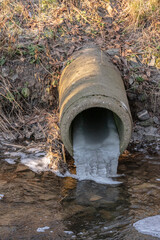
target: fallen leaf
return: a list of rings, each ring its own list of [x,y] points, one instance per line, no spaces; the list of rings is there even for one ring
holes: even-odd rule
[[[149,78],[151,75],[151,73],[149,69],[146,71],[146,74]]]
[[[90,200],[91,201],[96,201],[102,199],[102,197],[97,195],[95,195],[91,197]]]

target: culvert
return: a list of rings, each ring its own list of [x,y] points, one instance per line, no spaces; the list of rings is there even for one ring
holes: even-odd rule
[[[129,142],[131,137],[132,127],[132,119],[128,102],[123,82],[120,73],[116,67],[112,64],[108,56],[104,54],[101,50],[96,47],[91,47],[80,50],[74,57],[70,64],[64,69],[60,80],[59,87],[59,99],[60,119],[60,123],[61,137],[64,144],[69,153],[73,156],[72,135],[72,130],[74,119],[80,114],[84,111],[91,109],[101,109],[101,114],[103,117],[103,108],[104,110],[109,109],[113,114],[115,122],[117,127],[120,140],[120,152],[122,153],[126,148]]]

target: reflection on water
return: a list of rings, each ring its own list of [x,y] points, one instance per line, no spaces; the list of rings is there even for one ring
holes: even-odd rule
[[[115,185],[104,185],[89,181],[83,181],[77,182],[77,180],[69,177],[65,178],[61,178],[54,175],[54,173],[48,171],[38,173],[31,170],[20,162],[20,158],[23,157],[22,153],[30,157],[27,151],[23,151],[15,148],[5,148],[1,145],[0,154],[0,239],[56,239],[85,239],[89,240],[93,239],[98,240],[105,239],[112,240],[127,239],[144,240],[152,240],[158,238],[140,233],[133,227],[134,223],[144,218],[160,214],[160,203],[159,199],[160,183],[160,164],[159,166],[160,155],[145,156],[142,154],[135,154],[123,156],[119,162],[118,173],[121,175],[115,179],[123,184]],[[15,152],[14,156],[4,154],[6,151],[11,152]],[[10,163],[4,160],[10,159]],[[34,159],[34,151],[32,151],[33,158]],[[41,155],[44,152],[40,149]],[[36,157],[38,152],[35,153]]]

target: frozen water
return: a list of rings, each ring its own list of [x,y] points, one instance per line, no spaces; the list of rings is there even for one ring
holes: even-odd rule
[[[148,217],[138,221],[135,223],[133,225],[137,231],[141,232],[140,233],[149,235],[160,238],[160,215],[158,215],[154,216]]]
[[[21,159],[21,163],[29,167],[32,171],[36,172],[47,171],[49,170],[49,167],[48,167],[50,163],[50,158],[46,156],[42,157],[37,157],[27,158]]]
[[[27,153],[17,152],[5,152],[5,155],[8,155],[10,157],[14,157],[14,159],[12,158],[6,158],[5,161],[6,161],[10,164],[14,164],[17,163],[14,161],[16,161],[15,157],[20,157],[20,159],[21,163],[29,167],[32,171],[37,172],[45,171],[49,171],[50,157],[46,153],[39,150],[39,155],[37,151],[37,153],[32,153],[32,151]]]
[[[71,231],[65,231],[63,232],[69,235],[74,233]]]
[[[9,158],[7,158],[4,160],[10,164],[15,164],[15,159]]]
[[[44,231],[50,229],[51,228],[47,226],[40,228],[37,229],[37,232],[46,232]]]
[[[120,152],[119,145],[119,137],[112,112],[108,110],[100,108],[92,108],[85,111],[78,115],[74,121],[73,126],[73,147],[75,164],[76,166],[77,176],[79,180],[93,180],[99,183],[109,183],[109,177],[116,176],[117,172],[118,160]],[[118,181],[114,183],[119,183]]]
[[[0,194],[0,199],[1,201],[4,196],[4,194]]]

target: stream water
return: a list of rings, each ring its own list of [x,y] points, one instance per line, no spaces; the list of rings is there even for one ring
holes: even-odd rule
[[[14,145],[1,140],[0,149],[0,239],[4,240],[15,239],[25,239],[42,240],[51,239],[60,240],[64,239],[109,240],[152,240],[160,238],[159,232],[160,198],[160,151],[153,155],[141,153],[127,153],[119,159],[118,173],[119,175],[114,179],[122,184],[99,184],[90,180],[84,181],[79,181],[70,177],[58,177],[52,172],[48,170],[48,160],[43,143],[26,142]],[[69,161],[70,171],[75,172],[74,167],[71,160]]]

